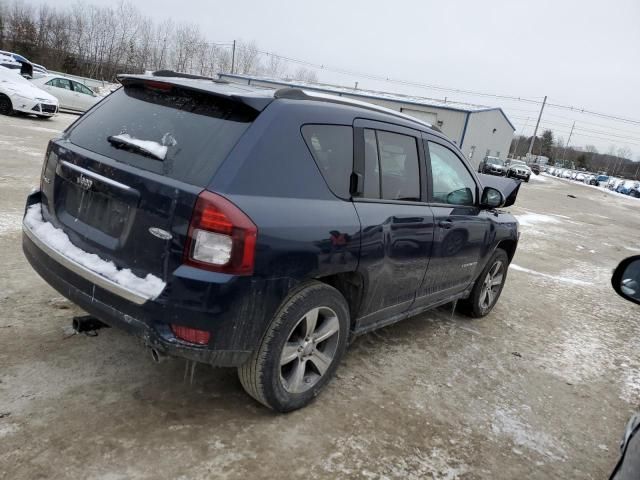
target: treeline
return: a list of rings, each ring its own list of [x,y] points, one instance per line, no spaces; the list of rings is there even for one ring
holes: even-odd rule
[[[260,52],[255,42],[237,42],[234,56],[231,43],[217,44],[210,41],[197,24],[176,23],[169,19],[162,22],[156,22],[139,11],[132,3],[123,0],[115,6],[103,7],[79,1],[71,7],[59,8],[47,4],[33,5],[20,0],[0,0],[0,49],[18,53],[52,70],[109,81],[113,81],[118,73],[138,73],[148,70],[168,69],[207,76],[231,72],[233,56],[234,72],[244,74],[258,74],[305,81],[317,81],[316,72],[302,67],[290,72],[285,61],[278,57]]]
[[[542,155],[548,157],[551,165],[556,165],[579,169],[583,168],[588,171],[597,172],[603,171],[611,175],[632,179],[640,179],[640,162],[631,161],[632,153],[628,147],[617,148],[611,145],[606,153],[602,153],[593,145],[587,145],[583,148],[570,146],[566,148],[562,139],[555,139],[552,130],[545,130],[541,136],[535,138],[532,151],[532,155]],[[526,157],[532,138],[516,134],[511,144],[510,155],[516,157]]]

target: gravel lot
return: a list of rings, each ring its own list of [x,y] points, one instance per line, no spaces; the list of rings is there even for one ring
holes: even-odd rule
[[[0,338],[0,479],[73,479],[348,478],[426,479],[605,478],[614,464],[624,424],[637,405],[640,392],[638,314],[634,306],[618,298],[609,285],[611,271],[620,259],[640,252],[638,200],[607,194],[597,189],[542,176],[523,186],[514,213],[521,219],[522,238],[501,299],[493,313],[483,320],[470,320],[440,309],[362,337],[354,343],[331,386],[308,408],[286,415],[276,415],[246,397],[233,370],[198,367],[193,385],[183,382],[184,362],[177,360],[156,365],[134,339],[114,329],[101,330],[98,337],[70,334],[71,316],[82,313],[48,286],[30,268],[20,250],[20,225],[25,195],[37,184],[46,142],[77,117],[63,114],[48,122],[21,117],[0,117]]]

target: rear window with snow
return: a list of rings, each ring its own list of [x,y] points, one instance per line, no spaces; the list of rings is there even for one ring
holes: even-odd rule
[[[168,91],[137,85],[130,85],[115,92],[71,130],[69,140],[74,144],[124,163],[194,185],[206,186],[219,166],[255,118],[256,112],[246,106],[207,94],[175,88]]]

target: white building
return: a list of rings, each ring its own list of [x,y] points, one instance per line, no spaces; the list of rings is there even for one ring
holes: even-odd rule
[[[413,116],[437,127],[455,143],[459,146],[475,168],[486,155],[507,159],[515,128],[500,108],[477,106],[433,99],[374,91],[292,81],[277,80],[263,77],[233,74],[219,74],[220,79],[236,83],[240,83],[258,87],[274,89],[285,87],[294,87],[334,94],[375,104]]]

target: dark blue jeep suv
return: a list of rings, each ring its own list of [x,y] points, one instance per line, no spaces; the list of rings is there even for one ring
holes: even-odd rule
[[[254,399],[278,411],[291,411],[310,402],[333,376],[350,338],[452,301],[474,318],[489,314],[501,293],[518,240],[517,220],[496,208],[513,203],[518,186],[514,181],[508,189],[494,189],[476,175],[456,146],[435,129],[413,118],[369,104],[293,89],[266,91],[168,72],[151,75],[125,75],[119,78],[123,86],[85,114],[47,147],[39,191],[28,197],[23,226],[23,251],[34,269],[59,292],[103,322],[140,336],[155,356],[170,355],[219,366],[238,367],[241,384]]]

